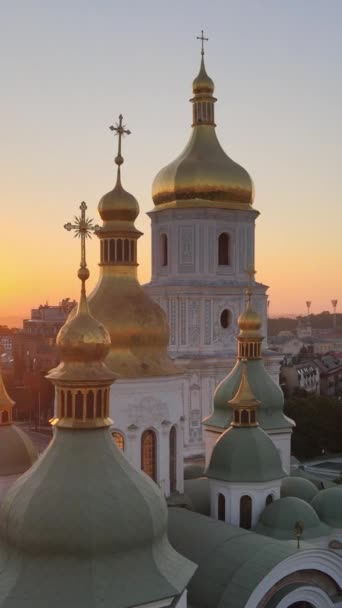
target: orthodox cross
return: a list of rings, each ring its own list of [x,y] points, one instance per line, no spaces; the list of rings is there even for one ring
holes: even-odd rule
[[[116,164],[121,165],[123,162],[123,158],[121,155],[121,146],[122,138],[126,135],[130,135],[131,131],[127,129],[126,130],[126,125],[123,125],[123,117],[121,113],[119,116],[119,123],[115,123],[115,126],[112,125],[109,127],[111,131],[115,131],[115,135],[119,136],[118,137],[118,154],[116,158],[115,159]]]
[[[91,233],[96,231],[100,229],[100,226],[93,224],[93,219],[86,218],[86,213],[87,207],[86,203],[83,201],[80,206],[81,213],[79,217],[74,216],[74,224],[69,222],[63,226],[68,231],[75,231],[74,238],[79,237],[81,240],[81,261],[80,265],[81,269],[87,268],[86,259],[86,249],[85,242],[87,238],[91,238]]]
[[[204,55],[204,42],[209,40],[209,38],[204,37],[204,32],[205,31],[201,30],[201,36],[197,36],[196,39],[201,40],[201,55]]]
[[[251,304],[252,289],[252,285],[256,271],[254,267],[252,266],[251,265],[247,271],[246,271],[248,278],[248,286],[246,291],[247,299],[247,303]]]

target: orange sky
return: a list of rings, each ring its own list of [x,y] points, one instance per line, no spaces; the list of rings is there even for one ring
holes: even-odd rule
[[[342,88],[340,74],[342,3],[332,0],[326,12],[324,3],[310,3],[310,20],[302,3],[257,3],[247,0],[229,3],[218,0],[213,11],[207,2],[189,0],[188,4],[175,0],[172,13],[166,20],[162,4],[154,0],[146,4],[128,0],[116,13],[111,2],[103,2],[101,10],[92,4],[80,11],[65,0],[42,7],[30,0],[19,11],[10,3],[3,10],[4,35],[0,38],[0,61],[2,72],[2,92],[0,165],[3,173],[0,181],[1,219],[0,262],[0,319],[12,315],[27,318],[30,308],[46,302],[56,304],[63,296],[78,297],[77,271],[79,254],[77,243],[62,228],[72,218],[82,200],[88,202],[89,214],[97,220],[97,201],[114,183],[115,142],[108,128],[121,111],[133,134],[124,143],[123,183],[138,199],[142,210],[136,226],[146,234],[139,242],[140,278],[144,283],[150,276],[150,227],[146,212],[152,207],[151,186],[155,173],[181,151],[190,135],[191,111],[189,102],[191,83],[199,67],[199,49],[194,36],[205,25],[210,38],[206,56],[207,69],[216,84],[218,137],[228,154],[250,172],[256,187],[255,207],[262,213],[257,221],[256,242],[257,279],[270,286],[270,315],[304,313],[306,299],[312,300],[312,312],[331,309],[330,299],[337,298],[342,306],[341,190],[340,181],[342,126]],[[88,246],[91,274],[89,289],[96,283],[99,248],[96,237]],[[119,19],[130,26],[113,33],[113,25]],[[244,34],[228,25],[244,22]],[[201,11],[201,23],[194,23],[194,9]],[[247,9],[251,19],[244,20]]]

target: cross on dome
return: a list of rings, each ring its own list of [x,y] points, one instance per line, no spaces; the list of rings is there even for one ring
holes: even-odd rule
[[[88,279],[89,275],[86,260],[86,249],[85,242],[87,238],[91,238],[91,233],[100,230],[100,226],[93,224],[93,220],[86,217],[87,204],[83,201],[80,206],[81,213],[79,217],[75,216],[74,219],[75,223],[68,222],[63,227],[68,231],[75,231],[74,238],[79,237],[81,240],[81,260],[78,275],[82,282],[82,290],[84,287],[84,282]]]
[[[123,117],[121,113],[119,116],[119,123],[115,123],[115,127],[113,124],[109,127],[111,131],[114,131],[116,136],[118,136],[118,153],[115,159],[115,163],[120,166],[124,161],[124,160],[121,154],[121,150],[122,138],[126,135],[130,135],[131,131],[127,129],[126,130],[126,125],[123,125]]]
[[[201,36],[197,36],[196,39],[201,40],[201,55],[204,55],[204,42],[209,40],[209,38],[204,37],[204,32],[205,31],[201,30]]]

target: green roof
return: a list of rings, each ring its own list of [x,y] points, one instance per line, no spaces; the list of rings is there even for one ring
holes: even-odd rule
[[[285,476],[286,474],[282,467],[280,455],[271,438],[259,427],[235,427],[231,426],[220,436],[213,449],[209,465],[206,472],[209,478],[232,482],[254,482],[269,481],[279,479]]]
[[[185,480],[184,485],[184,493],[189,500],[192,508],[195,512],[200,513],[204,515],[210,515],[210,499],[209,482],[207,477],[201,477],[201,478]]]
[[[271,539],[184,509],[169,508],[169,538],[175,549],[192,561],[198,564],[198,569],[192,578],[188,587],[188,596],[190,605],[200,608],[243,608],[256,587],[271,570],[279,563],[297,551],[294,545]]]
[[[335,486],[321,491],[315,496],[311,503],[317,514],[320,519],[333,528],[342,528],[342,486]]]
[[[246,361],[247,374],[248,382],[255,397],[261,403],[258,409],[258,421],[263,429],[268,430],[294,427],[294,422],[285,416],[283,411],[284,403],[284,399],[282,391],[280,387],[271,377],[268,373],[261,359]],[[215,392],[214,399],[214,408],[213,413],[202,422],[207,427],[217,427],[221,429],[228,428],[233,418],[233,409],[228,403],[235,395],[240,385],[243,366],[243,361],[238,360],[230,373],[218,386]]]
[[[310,481],[302,477],[297,477],[291,476],[283,479],[281,487],[281,497],[292,496],[299,498],[306,501],[306,502],[310,503],[314,497],[318,492],[317,487]]]
[[[193,464],[186,465],[184,468],[184,480],[188,480],[195,479],[202,477],[204,472],[204,465],[196,463],[191,463]]]
[[[295,524],[300,521],[304,524],[304,528],[302,536],[303,541],[329,535],[330,531],[329,527],[320,521],[313,507],[303,500],[295,497],[286,497],[275,501],[266,507],[263,512],[255,529],[257,533],[261,534],[282,540],[291,540],[295,539]]]
[[[0,608],[62,608],[125,608],[171,597],[182,593],[195,569],[193,564],[175,552],[167,540],[167,508],[158,488],[147,476],[133,468],[114,442],[108,429],[74,430],[58,428],[50,445],[36,464],[12,486],[0,507]]]

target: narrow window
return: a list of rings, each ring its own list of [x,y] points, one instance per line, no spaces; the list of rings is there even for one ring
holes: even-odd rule
[[[224,266],[230,265],[229,264],[229,235],[226,233],[221,233],[218,240],[218,264]]]
[[[60,416],[62,419],[65,415],[65,394],[63,390],[62,389],[60,396],[61,394],[61,402],[60,400],[61,406]]]
[[[68,391],[67,396],[67,417],[70,418],[72,417],[72,395],[71,391]]]
[[[234,412],[234,422],[238,424],[239,422],[239,411],[236,409]]]
[[[113,238],[112,240],[111,238],[109,247],[110,253],[110,261],[113,262],[115,261],[115,242]]]
[[[267,506],[273,503],[273,495],[271,494],[269,494],[266,499],[266,504],[265,502],[266,506]]]
[[[117,261],[122,261],[123,251],[122,243],[122,239],[118,239],[117,242]]]
[[[224,309],[221,314],[220,319],[221,326],[223,329],[227,329],[228,328],[230,324],[230,320],[231,316],[230,312],[228,309]]]
[[[249,414],[247,410],[242,410],[241,415],[241,423],[244,424],[248,424],[249,422]]]
[[[156,437],[155,432],[149,429],[143,433],[141,441],[141,467],[143,471],[155,481],[156,481]]]
[[[124,260],[125,262],[129,262],[129,241],[130,240],[126,239],[124,241]]]
[[[221,493],[219,493],[218,496],[218,520],[223,521],[227,520],[226,519],[225,506],[225,496]]]
[[[136,261],[134,259],[134,242],[132,239],[130,242],[130,261],[132,262]]]
[[[82,419],[83,417],[83,396],[81,392],[79,390],[76,395],[75,402],[75,418],[78,419]]]
[[[240,527],[246,529],[251,529],[252,523],[252,501],[251,496],[245,495],[240,498]]]
[[[108,242],[106,239],[104,242],[104,261],[107,262],[108,262]]]
[[[114,440],[118,448],[124,451],[124,438],[123,434],[117,431],[114,431],[112,434]]]
[[[163,233],[160,238],[161,254],[161,266],[167,266],[168,264],[168,239],[167,234]]]
[[[177,452],[177,435],[176,426],[172,426],[170,433],[170,452],[169,456],[170,476],[170,493],[176,492],[177,487],[177,456],[176,458]]]
[[[4,410],[2,413],[2,423],[7,423],[9,420],[9,416],[8,411]]]
[[[255,424],[256,422],[256,414],[254,410],[251,411],[250,419],[252,424]]]
[[[101,418],[102,412],[102,394],[101,390],[99,390],[97,391],[96,402],[96,416],[97,418]]]
[[[89,391],[87,395],[86,410],[86,418],[89,419],[93,419],[94,417],[94,395],[93,391]]]

